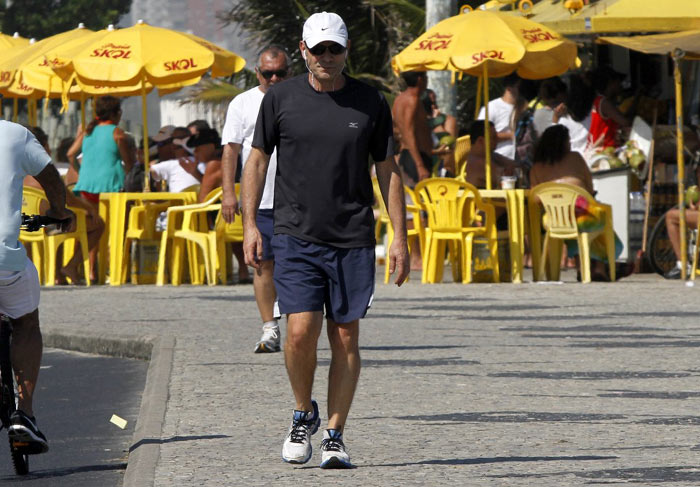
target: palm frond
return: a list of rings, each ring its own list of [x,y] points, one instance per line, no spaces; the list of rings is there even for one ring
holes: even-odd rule
[[[214,104],[218,104],[229,101],[245,90],[227,81],[211,79],[202,81],[197,85],[186,92],[180,100],[181,104],[193,103]]]

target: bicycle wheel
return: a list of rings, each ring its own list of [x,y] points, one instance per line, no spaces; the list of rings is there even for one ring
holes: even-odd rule
[[[647,247],[647,258],[652,269],[659,274],[663,275],[675,266],[677,259],[668,236],[666,225],[666,212],[658,220],[650,234]],[[692,233],[692,229],[686,227],[686,242],[688,242],[688,249],[690,253],[693,244],[690,240]]]
[[[10,440],[10,447],[12,460],[16,474],[19,475],[24,475],[28,474],[29,470],[29,456],[23,453],[14,447]]]

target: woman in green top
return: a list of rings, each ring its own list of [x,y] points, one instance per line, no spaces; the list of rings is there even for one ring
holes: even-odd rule
[[[73,191],[79,191],[82,197],[96,206],[99,201],[99,193],[106,192],[118,192],[123,189],[125,174],[129,172],[133,164],[133,154],[129,150],[124,131],[117,127],[121,117],[120,101],[112,96],[104,96],[97,99],[95,106],[95,118],[79,136],[82,140],[82,161],[78,181]]]

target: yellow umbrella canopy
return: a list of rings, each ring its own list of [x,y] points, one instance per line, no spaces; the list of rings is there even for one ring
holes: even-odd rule
[[[60,96],[63,86],[63,80],[51,69],[51,59],[46,57],[48,53],[52,52],[56,47],[74,39],[81,39],[93,32],[80,24],[78,28],[49,37],[33,43],[19,50],[15,54],[0,61],[0,89],[8,88],[19,74],[19,81],[28,86],[47,93],[55,92]]]
[[[584,16],[590,17],[593,32],[662,32],[700,29],[700,2],[696,0],[607,0],[590,5]]]
[[[532,79],[543,79],[561,74],[575,66],[577,48],[575,44],[547,27],[524,18],[497,12],[477,10],[443,20],[425,32],[393,59],[392,64],[395,71],[424,70],[445,70],[458,71],[477,76],[483,75],[483,64],[488,65],[489,76],[500,77],[516,71],[520,77]]]
[[[76,82],[84,91],[88,86],[117,87],[141,85],[143,128],[143,137],[146,141],[148,137],[146,102],[146,93],[149,86],[158,87],[161,93],[176,91],[184,86],[197,83],[205,73],[210,72],[213,77],[228,76],[243,69],[246,60],[235,54],[196,36],[152,26],[140,21],[136,25],[123,29],[110,28],[96,32],[85,39],[75,40],[63,45],[48,57],[56,62],[51,65],[54,71],[71,85]],[[144,187],[148,189],[149,165],[148,151],[145,151],[144,172],[146,183]]]
[[[107,29],[96,33],[84,42],[77,41],[66,44],[52,54],[57,59],[53,69],[66,81],[74,73],[79,81],[86,85],[121,86],[129,86],[145,80],[155,86],[172,84],[201,77],[207,71],[214,77],[227,76],[241,70],[245,64],[245,60],[234,53],[221,48],[193,35],[153,26],[141,22],[131,27],[123,29]]]
[[[488,78],[505,76],[516,71],[521,78],[542,79],[560,75],[576,65],[577,49],[576,45],[549,28],[523,18],[498,12],[477,10],[445,19],[433,26],[392,59],[392,67],[396,72],[407,71],[448,70],[482,77],[483,96],[485,108],[485,118],[489,120],[488,105]],[[486,151],[486,188],[491,190],[491,151]],[[490,148],[490,131],[486,129],[484,135],[486,146]]]
[[[0,48],[4,49],[19,46],[25,46],[29,44],[29,39],[24,38],[20,37],[18,33],[16,33],[12,36],[7,35],[0,32]]]

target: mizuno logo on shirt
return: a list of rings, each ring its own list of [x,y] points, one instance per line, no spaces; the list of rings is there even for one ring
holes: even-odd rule
[[[348,126],[350,128],[359,128],[359,122],[350,122]]]

